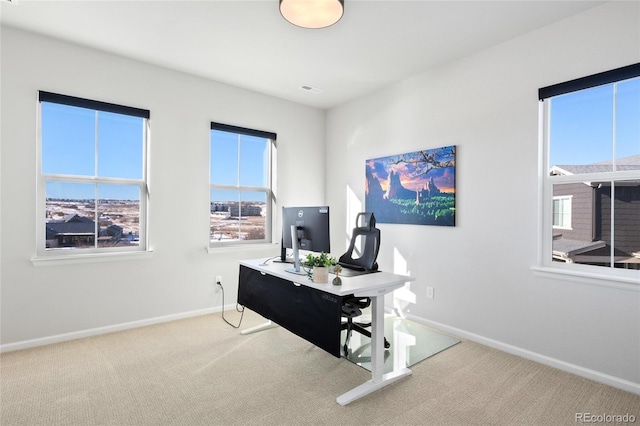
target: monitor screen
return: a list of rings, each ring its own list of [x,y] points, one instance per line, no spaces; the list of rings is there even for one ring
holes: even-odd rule
[[[297,249],[315,252],[330,252],[329,210],[329,206],[307,206],[303,207],[282,207],[282,232],[281,261],[286,261],[286,249],[295,249],[292,239],[291,226],[296,226],[295,232],[297,237]]]

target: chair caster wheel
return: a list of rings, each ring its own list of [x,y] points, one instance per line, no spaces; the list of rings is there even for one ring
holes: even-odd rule
[[[385,336],[384,341],[384,345],[385,349],[389,349],[390,348],[390,344],[386,338]]]

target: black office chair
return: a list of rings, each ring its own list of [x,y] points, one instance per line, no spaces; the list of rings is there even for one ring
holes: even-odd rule
[[[376,221],[373,213],[365,212],[360,212],[356,218],[356,228],[353,229],[351,240],[347,252],[340,256],[338,263],[345,268],[366,272],[377,271],[378,265],[376,261],[379,250],[380,242],[380,230],[375,227]],[[348,346],[352,331],[356,331],[370,338],[372,333],[364,327],[370,327],[372,323],[358,323],[353,321],[353,319],[362,315],[362,309],[369,307],[371,303],[371,299],[367,297],[360,297],[350,296],[343,299],[342,313],[342,317],[347,319],[347,322],[342,324],[342,329],[347,331],[344,347],[344,355],[348,356]],[[354,254],[359,238],[364,240],[361,242],[363,248],[360,257]],[[384,344],[385,348],[389,348],[390,344],[385,337]]]
[[[370,212],[360,212],[356,218],[356,227],[353,229],[350,244],[346,252],[338,258],[338,263],[345,268],[363,271],[375,271],[379,268],[376,260],[378,255],[380,243],[380,230],[375,227],[376,223],[374,214]],[[362,244],[363,249],[359,257],[354,254],[359,238],[363,239]],[[359,222],[362,218],[362,223]]]
[[[370,327],[372,323],[364,323],[354,322],[353,319],[362,315],[362,309],[369,307],[371,303],[371,299],[367,297],[358,297],[352,296],[344,298],[342,309],[342,317],[347,319],[347,322],[342,324],[342,330],[346,329],[347,333],[344,345],[343,347],[345,356],[349,355],[348,348],[350,339],[353,331],[357,331],[367,337],[371,338],[371,332],[365,328]],[[385,336],[384,341],[384,346],[386,350],[391,346]]]

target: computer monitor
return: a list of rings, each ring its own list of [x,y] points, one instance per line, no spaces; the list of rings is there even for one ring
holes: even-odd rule
[[[281,252],[280,260],[285,263],[287,259],[286,252],[287,248],[293,250],[293,259],[294,267],[286,270],[290,272],[301,274],[305,274],[305,272],[300,270],[300,263],[299,250],[305,250],[315,252],[330,252],[329,210],[329,206],[307,206],[303,207],[282,207],[282,229]]]

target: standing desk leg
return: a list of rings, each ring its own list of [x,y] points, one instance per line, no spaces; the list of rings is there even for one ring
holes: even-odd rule
[[[240,333],[243,335],[245,335],[265,330],[277,327],[279,326],[270,320],[263,324],[262,324],[242,330]]]
[[[353,401],[382,388],[412,373],[410,369],[406,368],[400,368],[384,375],[384,294],[372,297],[372,327],[371,350],[371,365],[372,379],[340,396],[336,400],[339,405],[346,405]]]
[[[381,382],[384,370],[384,348],[383,344],[384,336],[384,295],[373,298],[372,303],[372,318],[376,318],[372,322],[371,335],[371,364],[372,380],[374,383]]]

